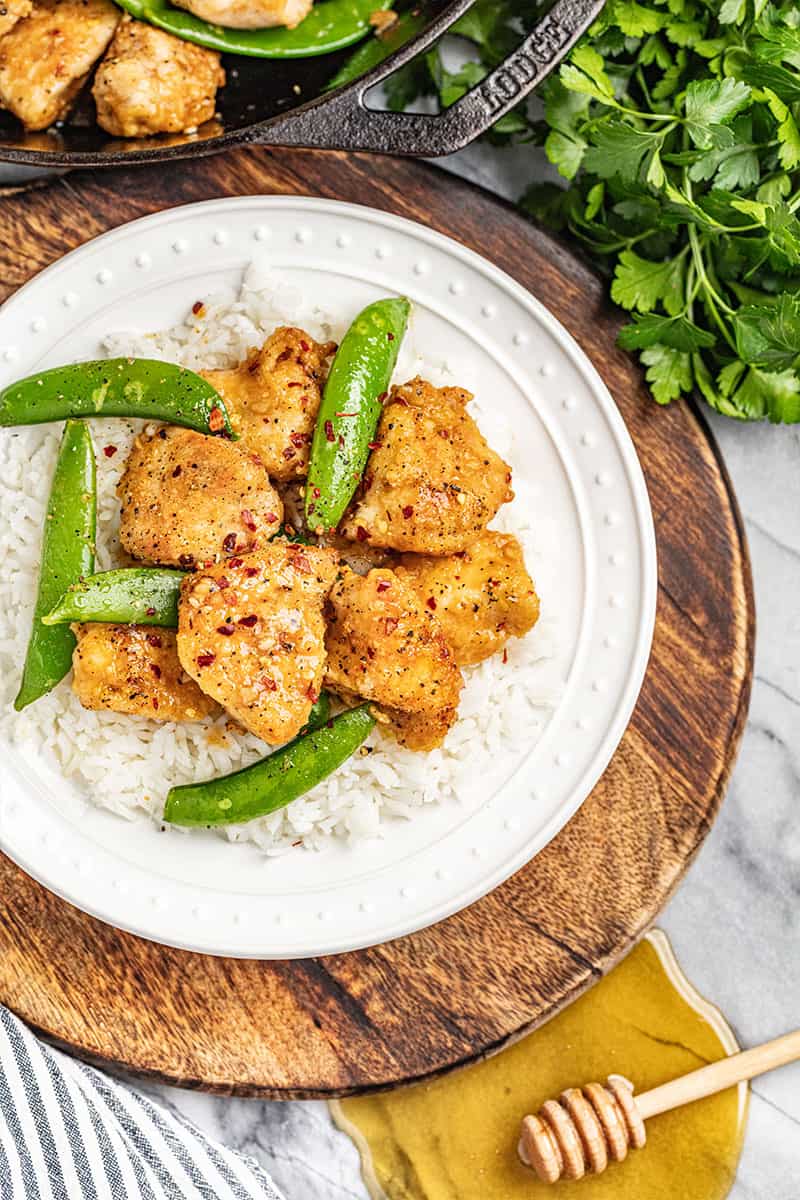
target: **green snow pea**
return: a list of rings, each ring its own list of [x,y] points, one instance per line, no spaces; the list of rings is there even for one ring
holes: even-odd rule
[[[378,65],[423,29],[430,20],[430,15],[422,8],[416,8],[401,15],[387,31],[379,36],[374,36],[357,48],[330,81],[326,87],[326,92],[355,81],[369,70]]]
[[[336,769],[359,747],[376,724],[367,704],[338,714],[332,721],[323,720],[320,727],[301,735],[260,762],[227,776],[201,783],[174,787],[168,793],[164,813],[164,821],[180,826],[213,826],[245,822],[265,815],[287,805],[315,786]]]
[[[315,4],[308,16],[295,28],[278,27],[249,30],[239,30],[210,23],[162,0],[115,0],[118,4],[133,16],[156,26],[183,39],[223,53],[265,58],[286,59],[311,57],[338,51],[358,41],[370,31],[370,17],[373,12],[390,8],[392,0],[323,0]]]
[[[194,429],[204,434],[224,432],[228,436],[234,436],[224,401],[207,381],[190,370],[173,364],[142,358],[118,358],[77,363],[44,371],[15,382],[0,391],[0,426],[28,425],[61,420],[71,417],[129,417],[161,420]]]
[[[178,625],[178,603],[181,582],[187,573],[178,570],[154,568],[130,568],[113,570],[88,576],[68,589],[42,620],[43,625],[52,626],[72,621],[151,625],[174,628]]]
[[[181,583],[187,572],[165,568],[136,567],[111,570],[83,578],[64,592],[55,605],[42,619],[43,624],[49,626],[75,621],[149,625],[176,628],[178,624],[178,606]],[[282,538],[297,544],[312,545],[312,539],[300,532],[289,533],[282,524],[271,540]]]
[[[396,363],[401,342],[406,330],[411,306],[406,298],[388,298],[372,303],[356,317],[344,337],[334,358],[319,409],[312,443],[305,499],[306,520],[311,529],[336,528],[360,481],[373,443],[385,396]]]
[[[13,705],[18,712],[52,690],[70,670],[76,640],[68,626],[45,627],[41,619],[69,586],[94,569],[96,510],[95,456],[89,428],[84,422],[71,420],[66,423],[61,442],[50,494],[42,541],[40,577],[31,633],[19,692]]]

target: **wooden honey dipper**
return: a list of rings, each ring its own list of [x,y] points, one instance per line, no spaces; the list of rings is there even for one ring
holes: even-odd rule
[[[522,1162],[532,1168],[542,1182],[553,1183],[562,1178],[577,1180],[588,1174],[600,1174],[610,1162],[624,1161],[629,1148],[641,1149],[646,1143],[645,1121],[651,1117],[718,1092],[800,1058],[800,1029],[759,1046],[723,1059],[636,1096],[631,1083],[620,1075],[610,1075],[606,1085],[591,1083],[581,1088],[569,1088],[556,1100],[547,1100],[537,1114],[524,1116],[518,1150]]]

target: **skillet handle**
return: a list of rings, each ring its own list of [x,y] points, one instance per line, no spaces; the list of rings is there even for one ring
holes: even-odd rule
[[[556,67],[602,9],[604,0],[558,0],[517,49],[460,100],[439,114],[394,113],[367,108],[365,94],[435,41],[471,4],[473,0],[457,0],[426,31],[355,82],[252,129],[248,141],[266,145],[358,151],[407,156],[435,157],[451,154],[471,143],[520,102]]]

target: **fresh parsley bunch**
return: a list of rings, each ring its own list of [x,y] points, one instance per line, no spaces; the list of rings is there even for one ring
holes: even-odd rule
[[[545,121],[532,120],[527,105],[510,112],[490,135],[494,141],[543,140],[547,155],[568,182],[566,189],[550,184],[533,185],[521,200],[523,209],[540,221],[575,235],[613,271],[612,298],[633,315],[620,333],[619,344],[640,354],[654,398],[663,405],[696,387],[714,409],[741,420],[800,421],[800,181],[800,5],[747,0],[609,0],[600,17],[557,72],[540,89]],[[431,94],[446,108],[479,80],[538,19],[542,8],[529,0],[477,0],[455,30],[473,46],[476,59],[454,70],[446,68],[447,55],[438,46],[393,78],[388,95],[390,107],[405,108],[420,95]]]
[[[570,184],[565,192],[548,185],[531,187],[522,206],[539,219],[572,232],[594,252],[614,262],[611,298],[633,314],[618,336],[621,347],[639,352],[654,398],[663,404],[697,387],[713,409],[742,420],[800,421],[800,130],[800,7],[753,0],[649,0],[610,0],[597,22],[560,70],[543,85],[547,155]]]

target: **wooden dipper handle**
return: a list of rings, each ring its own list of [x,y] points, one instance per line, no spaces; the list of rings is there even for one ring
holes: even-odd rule
[[[798,1030],[757,1047],[720,1060],[635,1097],[632,1084],[620,1076],[610,1076],[606,1085],[594,1083],[562,1092],[558,1100],[547,1100],[537,1115],[528,1115],[523,1119],[519,1144],[519,1154],[522,1161],[533,1169],[542,1182],[552,1183],[562,1178],[579,1179],[588,1173],[599,1174],[612,1161],[623,1161],[629,1148],[642,1148],[646,1140],[644,1121],[655,1115],[713,1094],[800,1058],[800,1034]]]

